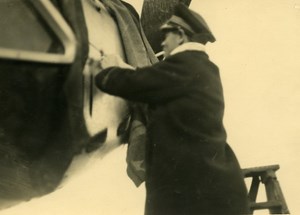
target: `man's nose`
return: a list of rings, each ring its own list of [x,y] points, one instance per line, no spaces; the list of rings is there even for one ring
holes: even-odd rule
[[[165,45],[165,41],[166,40],[162,41],[161,45],[162,49]]]

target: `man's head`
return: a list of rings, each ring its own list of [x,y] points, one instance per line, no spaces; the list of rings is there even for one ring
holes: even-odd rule
[[[165,57],[169,56],[172,51],[173,50],[180,45],[186,42],[196,42],[204,44],[208,42],[214,42],[215,39],[204,19],[197,13],[193,11],[188,8],[183,4],[178,4],[175,8],[174,14],[166,23],[162,25],[160,29],[164,35],[164,40],[162,43],[162,45]]]
[[[190,39],[184,31],[184,30],[180,28],[176,28],[174,29],[168,29],[167,31],[163,31],[164,35],[164,39],[162,43],[162,45],[161,43],[164,53],[164,57],[166,57],[170,55],[170,54],[175,48],[184,43],[190,41]]]

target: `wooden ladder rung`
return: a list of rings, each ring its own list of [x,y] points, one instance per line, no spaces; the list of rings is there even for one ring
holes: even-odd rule
[[[282,205],[280,201],[272,200],[265,202],[254,203],[250,203],[250,209],[253,210],[258,210],[267,209],[279,207],[282,207]]]
[[[251,177],[256,175],[260,175],[264,172],[268,171],[269,170],[273,170],[274,172],[278,170],[280,168],[279,165],[268,165],[270,166],[265,166],[249,168],[246,168],[241,171],[243,171],[244,177]]]

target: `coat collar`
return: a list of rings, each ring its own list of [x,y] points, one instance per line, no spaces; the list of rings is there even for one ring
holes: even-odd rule
[[[171,50],[173,51],[169,54],[172,55],[182,52],[187,51],[200,51],[205,52],[205,46],[203,44],[195,42],[188,42],[186,43],[185,43],[177,47],[173,50]]]

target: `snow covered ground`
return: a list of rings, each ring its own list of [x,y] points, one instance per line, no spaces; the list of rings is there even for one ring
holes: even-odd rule
[[[137,189],[126,175],[126,165],[125,158],[127,146],[121,146],[117,147],[112,143],[107,143],[111,146],[100,150],[91,154],[84,154],[77,157],[67,173],[67,177],[60,187],[56,191],[41,198],[34,199],[28,202],[23,203],[8,209],[1,211],[1,215],[60,215],[97,215],[101,214],[106,215],[136,215],[143,214],[145,196],[144,195],[145,190],[143,184]]]

